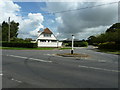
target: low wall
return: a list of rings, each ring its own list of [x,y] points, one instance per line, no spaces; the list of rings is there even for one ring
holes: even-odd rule
[[[38,42],[38,47],[62,47],[62,42]]]

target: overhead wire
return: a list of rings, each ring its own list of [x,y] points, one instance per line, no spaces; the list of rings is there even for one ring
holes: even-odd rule
[[[106,5],[115,4],[119,2],[113,2],[111,3],[101,4],[92,6],[86,7],[75,9],[66,10],[62,11],[51,12],[45,13],[40,13],[43,15],[55,14],[60,13],[64,13],[74,11],[85,9],[91,8],[98,7]]]

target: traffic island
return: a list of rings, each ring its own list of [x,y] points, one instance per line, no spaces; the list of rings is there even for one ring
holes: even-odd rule
[[[86,58],[90,57],[90,56],[86,54],[74,53],[73,54],[69,53],[64,53],[60,54],[56,54],[56,55],[64,57],[75,57]]]

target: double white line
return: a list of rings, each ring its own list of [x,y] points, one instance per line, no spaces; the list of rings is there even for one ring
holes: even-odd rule
[[[19,58],[27,59],[32,60],[43,62],[46,62],[51,63],[53,61],[42,60],[42,59],[30,58],[21,56],[11,55],[6,55],[9,56]]]

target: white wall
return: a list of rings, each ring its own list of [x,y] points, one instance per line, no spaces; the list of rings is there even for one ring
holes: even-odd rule
[[[44,35],[42,34],[36,39],[42,39],[53,40],[57,40],[55,36],[52,34],[51,33],[51,37],[44,37]]]
[[[61,47],[62,46],[62,42],[51,42],[51,40],[57,40],[57,38],[52,34],[51,33],[51,37],[44,37],[44,34],[40,34],[40,35],[37,39],[36,41],[38,42],[38,47]],[[40,42],[40,40],[45,40],[48,42]],[[49,39],[50,41],[49,43],[48,41]]]
[[[38,47],[61,47],[62,46],[62,42],[42,42],[38,41]]]

